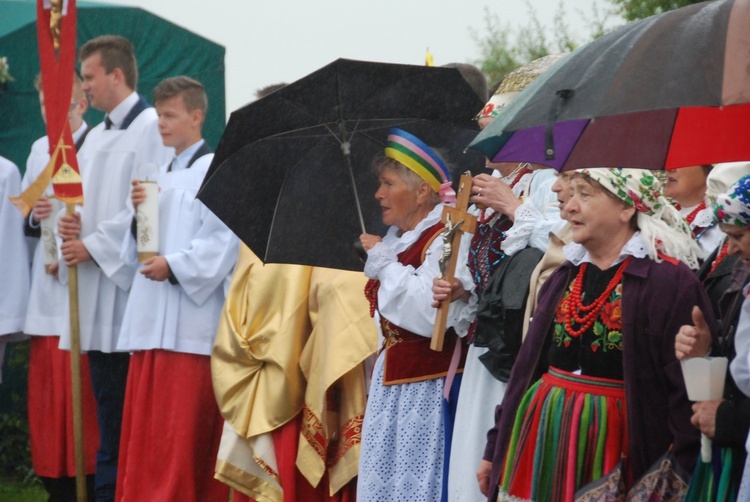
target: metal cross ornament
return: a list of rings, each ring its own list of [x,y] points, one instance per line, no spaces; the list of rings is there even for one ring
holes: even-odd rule
[[[440,260],[441,278],[452,284],[456,268],[461,237],[463,233],[472,233],[476,231],[477,220],[475,216],[467,212],[471,192],[472,178],[469,173],[463,173],[460,179],[455,208],[447,206],[443,209],[442,219],[447,229],[443,232],[444,245]],[[431,350],[442,351],[444,342],[448,314],[451,302],[450,298],[441,302],[437,309],[436,317],[430,346]]]

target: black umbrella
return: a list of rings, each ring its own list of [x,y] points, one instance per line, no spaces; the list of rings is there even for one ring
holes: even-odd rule
[[[545,164],[562,170],[601,166],[637,167],[655,169],[750,159],[750,0],[718,0],[688,6],[623,26],[576,50],[529,85],[471,144],[496,162],[523,161]]]
[[[353,61],[341,59],[231,114],[230,119],[198,197],[265,262],[300,264],[361,271],[362,263],[352,245],[361,233],[384,233],[380,210],[373,197],[378,183],[369,167],[374,156],[382,154],[389,129],[400,126],[432,146],[444,149],[448,162],[456,166],[455,172],[481,169],[483,160],[480,154],[462,154],[463,149],[477,133],[472,119],[484,104],[456,69]]]

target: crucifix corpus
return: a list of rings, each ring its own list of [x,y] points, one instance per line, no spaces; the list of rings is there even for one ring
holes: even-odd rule
[[[454,277],[462,233],[475,233],[477,221],[476,217],[467,212],[471,191],[472,177],[468,172],[463,174],[460,179],[455,208],[447,206],[443,209],[442,219],[446,228],[443,234],[444,244],[443,251],[440,258],[441,278],[452,284]],[[450,299],[440,303],[437,312],[430,346],[431,350],[442,351],[450,303]]]

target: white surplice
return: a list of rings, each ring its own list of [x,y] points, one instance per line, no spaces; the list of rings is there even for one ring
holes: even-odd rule
[[[46,274],[42,246],[36,244],[31,267],[31,285],[25,322],[24,331],[28,335],[60,336],[63,331],[66,321],[68,288],[52,275]],[[27,160],[26,171],[23,178],[22,185],[23,191],[36,180],[48,164],[50,158],[48,138],[44,136],[33,143]],[[87,129],[87,124],[83,123],[79,129],[72,134],[75,143]],[[33,219],[33,211],[28,218]],[[49,187],[48,194],[53,190]],[[55,218],[54,214],[49,218]]]
[[[23,216],[7,197],[21,195],[21,176],[16,164],[0,156],[0,263],[3,267],[3,277],[0,281],[0,336],[16,333],[22,331],[26,312],[30,280],[28,248],[23,230],[24,220]]]
[[[166,173],[168,165],[162,166],[158,180],[159,191],[159,255],[165,257],[178,284],[172,284],[168,281],[153,281],[138,273],[133,281],[118,342],[117,349],[127,351],[162,349],[202,355],[210,355],[225,297],[223,283],[230,275],[236,261],[239,244],[237,237],[196,197],[214,154],[208,154],[197,159],[189,169],[178,168]],[[136,242],[132,235],[128,235],[123,242],[123,258],[132,263],[136,261]]]
[[[162,165],[173,157],[173,149],[163,146],[158,130],[156,111],[151,107],[141,112],[126,129],[105,130],[103,122],[96,126],[89,134],[79,154],[79,165],[83,182],[84,204],[80,210],[82,223],[81,239],[93,259],[78,265],[80,329],[81,345],[83,351],[95,350],[105,352],[115,352],[128,294],[136,269],[132,264],[126,263],[119,257],[125,233],[130,232],[132,214],[125,205],[130,196],[131,182],[136,176],[140,163],[151,162]],[[65,330],[61,338],[60,348],[70,349],[69,326],[66,318]]]

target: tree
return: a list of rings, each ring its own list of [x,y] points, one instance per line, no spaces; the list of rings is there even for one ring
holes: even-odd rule
[[[488,7],[485,7],[484,18],[485,24],[484,37],[480,39],[477,35],[473,35],[480,47],[481,59],[475,63],[487,77],[490,84],[498,82],[508,73],[519,67],[523,63],[519,61],[516,49],[510,38],[511,29],[508,24],[501,24],[498,15],[490,12]]]
[[[657,14],[704,1],[705,0],[611,0],[618,10],[616,11],[628,21],[632,21],[645,18]]]
[[[507,24],[501,23],[499,16],[486,7],[484,13],[485,28],[482,37],[473,35],[480,48],[481,57],[475,63],[485,74],[491,84],[499,83],[506,74],[525,64],[548,54],[573,51],[577,46],[599,37],[614,27],[610,21],[614,16],[617,25],[624,21],[629,22],[699,2],[704,0],[606,0],[604,7],[595,0],[591,0],[591,7],[585,11],[577,7],[576,14],[585,20],[590,31],[583,41],[572,37],[566,21],[566,14],[562,1],[558,5],[551,31],[543,26],[529,0],[524,0],[530,17],[528,24],[516,29]],[[547,37],[548,32],[553,34],[554,39],[550,41]]]
[[[482,38],[473,35],[480,48],[481,58],[475,63],[485,74],[491,84],[499,83],[506,74],[525,64],[552,53],[569,52],[588,40],[577,41],[571,34],[568,26],[565,21],[566,15],[561,1],[554,16],[552,31],[543,26],[529,0],[525,0],[530,22],[525,26],[515,29],[506,23],[501,23],[499,16],[485,7],[484,15],[485,27]],[[609,10],[602,11],[597,8],[596,1],[592,0],[592,7],[588,14],[579,11],[579,15],[583,16],[592,30],[589,36],[589,40],[604,34],[606,20],[613,12]],[[553,41],[547,38],[548,33],[553,33]]]

